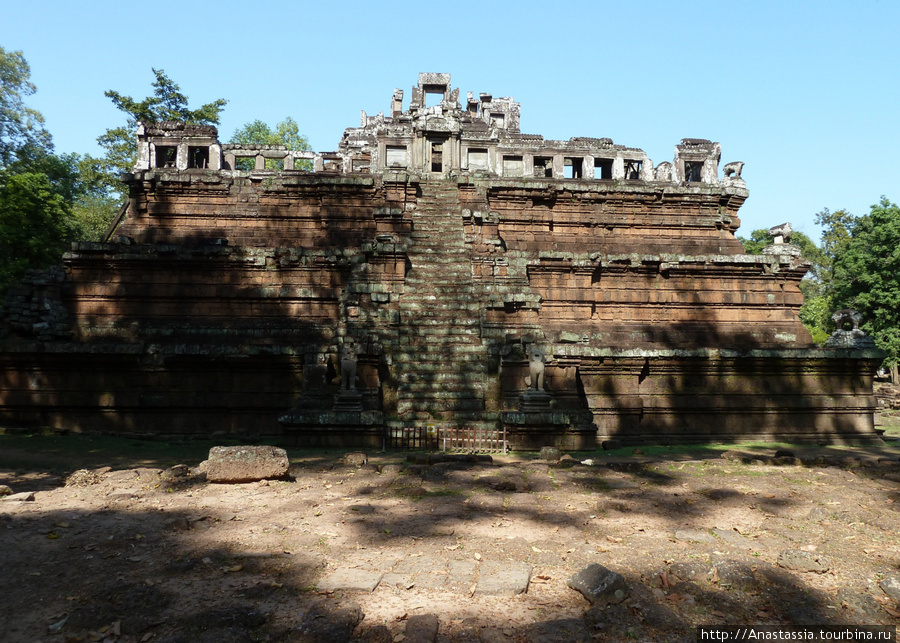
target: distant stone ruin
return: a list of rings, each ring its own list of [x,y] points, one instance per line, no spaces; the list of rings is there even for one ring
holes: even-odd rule
[[[761,255],[747,255],[736,237],[739,209],[748,196],[740,162],[729,163],[719,177],[720,145],[703,139],[682,139],[672,160],[655,165],[644,152],[600,137],[555,141],[519,132],[520,107],[511,99],[469,93],[462,106],[448,74],[423,73],[404,110],[404,91],[394,90],[388,113],[362,114],[360,127],[346,130],[335,153],[220,144],[215,127],[146,122],[137,129],[139,160],[126,180],[131,194],[105,243],[77,243],[54,272],[33,274],[11,292],[2,313],[0,348],[0,424],[158,436],[235,435],[304,445],[382,446],[419,429],[437,447],[456,435],[503,435],[512,448],[591,448],[606,439],[628,444],[754,439],[817,442],[874,441],[872,381],[882,353],[860,342],[818,348],[799,320],[800,280],[809,268],[786,233]],[[239,159],[251,159],[254,170],[239,170]]]

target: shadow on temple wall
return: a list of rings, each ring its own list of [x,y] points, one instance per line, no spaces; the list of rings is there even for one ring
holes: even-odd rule
[[[296,290],[315,290],[315,284],[296,283],[297,263],[280,266],[269,254],[209,241],[204,234],[184,238],[181,245],[121,245],[98,261],[85,252],[68,263],[70,278],[62,287],[62,304],[69,310],[70,338],[46,339],[35,345],[33,334],[15,332],[4,340],[5,349],[0,359],[13,366],[4,372],[5,408],[0,420],[6,426],[50,427],[95,433],[119,433],[154,437],[240,435],[250,438],[279,434],[278,415],[291,407],[306,388],[331,389],[327,362],[318,358],[334,340],[327,319],[337,315],[338,298],[315,297],[308,315],[298,314]],[[320,271],[311,265],[306,273],[314,283]]]
[[[871,395],[866,363],[849,359],[837,360],[785,355],[782,350],[819,348],[810,343],[779,344],[762,332],[723,333],[714,323],[673,324],[642,328],[639,333],[650,340],[644,347],[663,351],[684,350],[685,355],[604,358],[602,364],[620,364],[619,372],[604,366],[598,393],[609,437],[627,444],[759,440],[814,443],[829,443],[837,439],[871,441],[876,438],[866,414],[857,412]],[[690,354],[703,349],[714,352],[709,357]]]

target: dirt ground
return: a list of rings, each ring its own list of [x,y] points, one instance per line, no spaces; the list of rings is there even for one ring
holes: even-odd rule
[[[771,624],[783,627],[827,624],[898,625],[900,613],[900,447],[807,450],[776,459],[774,448],[746,448],[715,454],[628,455],[574,454],[560,463],[546,463],[533,454],[494,456],[492,462],[407,462],[407,453],[368,453],[368,463],[359,467],[342,463],[340,452],[308,453],[293,458],[289,480],[210,485],[195,469],[199,459],[174,468],[128,465],[71,472],[50,457],[42,468],[39,450],[5,446],[0,461],[0,482],[16,492],[34,491],[34,501],[0,500],[0,637],[4,641],[216,642],[273,641],[480,641],[484,642],[621,641],[694,641],[696,625]],[[623,575],[631,592],[620,604],[594,607],[565,581],[592,562]],[[515,566],[528,565],[527,592],[512,596],[486,593],[486,570]],[[318,585],[338,571],[381,579],[373,591],[321,591]]]

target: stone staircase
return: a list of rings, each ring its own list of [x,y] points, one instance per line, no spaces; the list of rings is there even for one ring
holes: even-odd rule
[[[481,318],[483,306],[478,300],[472,278],[470,257],[465,243],[457,184],[451,181],[422,181],[421,192],[413,218],[413,227],[407,251],[411,266],[400,301],[399,353],[395,356],[395,371],[398,384],[398,412],[403,419],[449,419],[463,413],[475,414],[484,410],[488,352],[481,339]]]

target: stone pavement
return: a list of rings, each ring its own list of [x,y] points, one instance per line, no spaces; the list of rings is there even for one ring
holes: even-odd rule
[[[379,586],[399,587],[405,589],[420,588],[467,594],[514,596],[527,591],[531,577],[532,566],[523,562],[460,560],[445,561],[441,559],[411,556],[401,560],[388,569],[381,571],[359,567],[343,566],[336,569],[318,582],[319,591],[342,591],[372,592]]]

